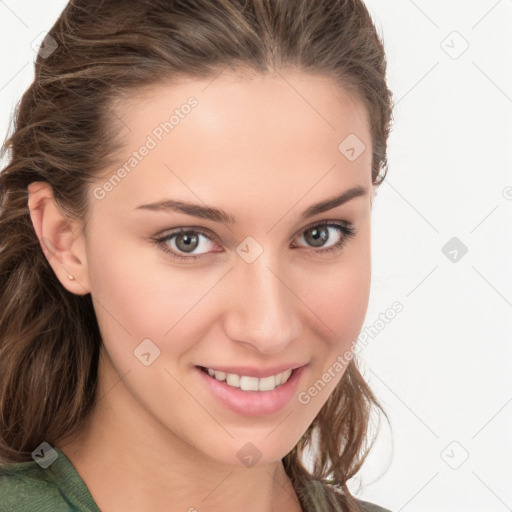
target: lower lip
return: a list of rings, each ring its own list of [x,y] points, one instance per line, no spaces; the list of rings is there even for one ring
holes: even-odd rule
[[[224,406],[236,413],[247,416],[256,416],[269,415],[278,412],[287,405],[295,394],[301,377],[307,366],[305,365],[294,370],[286,383],[275,388],[271,391],[245,391],[237,387],[230,386],[224,381],[219,381],[202,371],[199,367],[194,367],[197,373],[210,390]]]

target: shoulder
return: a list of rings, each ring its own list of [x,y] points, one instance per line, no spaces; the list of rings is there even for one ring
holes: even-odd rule
[[[391,512],[390,510],[382,507],[376,504],[358,499],[356,500],[364,512]]]
[[[31,512],[35,510],[39,512],[68,512],[72,510],[60,494],[58,487],[52,479],[51,474],[47,472],[35,462],[22,462],[0,466],[0,512]]]

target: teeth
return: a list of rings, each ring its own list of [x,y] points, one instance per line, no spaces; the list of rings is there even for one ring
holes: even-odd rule
[[[238,376],[236,376],[238,380],[239,386],[242,390],[247,391],[258,391],[259,389],[259,379],[255,377],[241,376],[243,377],[238,378]],[[272,389],[276,386],[274,386],[270,389]]]
[[[224,372],[218,371],[214,371],[214,375],[216,379],[220,381],[224,381],[226,378],[226,373]]]
[[[208,368],[207,370],[209,375],[219,381],[225,381],[230,386],[240,388],[245,391],[272,391],[276,387],[282,385],[287,382],[292,373],[291,369],[280,373],[276,375],[263,378],[260,379],[256,377],[244,376],[223,372]]]
[[[226,374],[226,383],[231,386],[236,387],[240,387],[240,376],[236,374],[228,374],[230,373]]]
[[[270,376],[268,377],[259,379],[255,378],[256,384],[256,390],[263,391],[269,391],[273,390],[276,386],[276,376]],[[243,386],[242,389],[244,389]]]

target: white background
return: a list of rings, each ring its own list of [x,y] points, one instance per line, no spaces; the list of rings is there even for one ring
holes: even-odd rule
[[[363,498],[399,512],[504,512],[512,509],[512,155],[512,0],[366,0],[385,43],[389,64],[389,83],[395,97],[394,127],[389,143],[389,173],[374,202],[372,234],[372,293],[364,329],[374,326],[378,331],[361,352],[364,374],[390,417],[391,430],[383,418],[377,441],[358,478],[351,482],[351,489]],[[0,134],[3,141],[13,108],[32,79],[35,54],[30,43],[53,24],[67,2],[60,0],[14,2],[0,1]],[[465,255],[444,255],[443,248],[454,236],[469,249]],[[377,320],[397,300],[405,309],[383,327]]]

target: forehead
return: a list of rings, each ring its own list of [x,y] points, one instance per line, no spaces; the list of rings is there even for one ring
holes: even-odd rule
[[[118,103],[116,113],[126,126],[123,135],[123,147],[117,168],[113,168],[105,175],[107,180],[124,164],[123,177],[109,193],[109,200],[122,202],[125,207],[134,208],[141,203],[177,196],[185,199],[202,200],[209,204],[228,201],[232,204],[245,198],[257,205],[263,191],[270,202],[282,202],[282,193],[292,194],[297,202],[309,189],[311,200],[356,185],[369,185],[371,180],[371,141],[366,110],[356,98],[326,77],[296,72],[271,75],[240,76],[225,72],[210,79],[192,79],[163,83],[148,87]],[[345,140],[356,141],[361,155],[355,160],[349,159],[342,149]]]
[[[154,128],[155,124],[167,120],[191,98],[195,99],[199,108],[195,108],[188,125],[199,135],[213,127],[216,131],[206,133],[211,138],[222,129],[223,134],[237,135],[241,138],[252,129],[252,133],[263,135],[267,133],[269,125],[292,136],[307,132],[309,136],[316,133],[320,138],[325,131],[342,131],[350,129],[364,137],[368,124],[368,112],[354,95],[333,81],[330,77],[296,71],[269,75],[254,74],[246,75],[224,71],[219,75],[205,79],[182,78],[148,86],[132,94],[126,92],[115,108],[116,114],[123,120],[130,130],[127,141],[135,143],[134,138]],[[298,120],[308,122],[300,126],[295,125]]]

